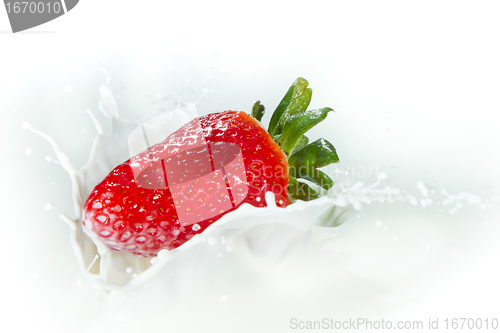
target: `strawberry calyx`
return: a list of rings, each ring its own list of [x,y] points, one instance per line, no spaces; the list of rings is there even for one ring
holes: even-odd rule
[[[308,87],[308,81],[299,77],[291,86],[273,113],[269,125],[268,132],[288,158],[289,172],[289,184],[287,190],[288,194],[291,199],[308,201],[319,197],[318,193],[303,180],[308,181],[326,190],[330,189],[334,184],[328,175],[317,169],[333,163],[338,163],[339,159],[334,146],[328,141],[322,138],[310,143],[305,133],[325,119],[328,113],[335,110],[327,107],[307,111],[312,95],[312,89]],[[264,107],[258,100],[252,108],[252,116],[260,121],[264,113]]]
[[[256,101],[258,102],[255,102],[254,107],[253,105],[251,116],[260,122],[263,116],[265,111],[265,107],[262,105],[260,101]]]

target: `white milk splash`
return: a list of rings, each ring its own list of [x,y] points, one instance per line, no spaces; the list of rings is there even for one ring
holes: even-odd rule
[[[50,136],[34,129],[27,123],[23,123],[23,127],[41,136],[51,144],[61,165],[71,177],[75,219],[63,214],[59,217],[70,226],[70,240],[84,278],[78,282],[81,287],[84,281],[90,281],[94,287],[112,295],[122,294],[155,279],[166,266],[174,263],[179,254],[189,253],[193,247],[218,247],[219,258],[231,252],[242,257],[250,250],[252,254],[265,260],[278,260],[290,253],[299,251],[310,243],[319,243],[332,239],[337,227],[353,216],[361,208],[363,203],[405,201],[417,206],[418,202],[416,197],[392,187],[379,188],[381,181],[388,177],[385,173],[378,174],[378,179],[373,185],[368,186],[345,175],[339,166],[333,165],[324,172],[337,176],[335,186],[328,191],[321,191],[322,197],[308,202],[298,201],[285,208],[276,208],[273,194],[269,191],[265,196],[267,207],[259,208],[244,204],[236,210],[227,214],[207,228],[205,232],[195,236],[188,242],[173,251],[161,250],[155,258],[146,258],[112,251],[97,239],[83,232],[81,222],[82,206],[86,198],[93,188],[117,165],[128,159],[130,146],[129,137],[141,124],[126,121],[120,118],[115,98],[111,90],[109,79],[100,88],[99,110],[112,121],[113,133],[106,137],[102,127],[91,111],[87,111],[94,123],[98,134],[94,139],[89,160],[80,170],[75,167]],[[458,209],[463,203],[485,205],[480,198],[467,194],[449,195],[443,192],[447,196],[443,205],[455,204],[452,210]],[[421,206],[433,205],[427,189],[420,181],[417,186],[422,195]],[[184,121],[190,121],[189,116]]]

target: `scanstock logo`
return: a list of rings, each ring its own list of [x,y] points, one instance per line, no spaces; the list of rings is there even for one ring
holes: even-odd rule
[[[75,7],[80,0],[50,0],[28,1],[20,1],[4,0],[5,6],[12,30],[14,33],[35,27],[57,18],[63,15]]]

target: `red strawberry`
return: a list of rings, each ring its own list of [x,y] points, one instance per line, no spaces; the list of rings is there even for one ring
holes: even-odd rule
[[[285,207],[290,203],[289,194],[292,199],[310,200],[317,197],[316,192],[304,183],[297,181],[298,178],[307,179],[328,190],[333,183],[327,176],[315,168],[339,161],[335,149],[328,141],[321,139],[310,144],[303,134],[325,118],[330,108],[306,111],[312,92],[306,80],[299,78],[291,87],[272,116],[268,133],[260,124],[264,109],[258,101],[254,106],[251,116],[243,112],[227,111],[211,114],[192,120],[170,135],[162,142],[151,147],[118,166],[93,190],[83,206],[83,224],[87,233],[92,232],[105,244],[114,250],[144,256],[154,256],[162,249],[174,249],[205,229],[225,214],[234,210],[245,202],[260,208],[266,205],[264,197],[267,191],[274,192],[277,207]]]

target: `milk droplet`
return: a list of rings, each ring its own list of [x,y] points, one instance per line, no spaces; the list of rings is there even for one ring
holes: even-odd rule
[[[417,188],[420,190],[421,194],[425,197],[427,197],[429,193],[429,191],[422,181],[419,181],[417,184]]]
[[[32,152],[32,148],[30,148],[28,147],[25,151],[26,156],[30,156]]]
[[[102,289],[103,285],[103,282],[100,280],[96,280],[95,282],[94,280],[93,287],[94,289],[98,290]]]
[[[52,202],[47,202],[45,205],[45,210],[49,211],[53,209],[54,205]]]
[[[52,157],[50,155],[46,155],[48,156],[45,156],[45,160],[48,162],[51,162],[52,161]]]
[[[196,224],[195,223],[192,227],[193,232],[194,231],[197,231],[201,229],[200,225]]]
[[[211,236],[209,236],[207,242],[208,240],[208,244],[212,246],[216,245],[217,243],[217,241],[215,237]]]
[[[261,200],[260,196],[259,198],[258,196],[256,199],[257,202],[260,202]]]
[[[383,225],[382,221],[378,220],[375,222],[375,225],[380,228],[380,227],[384,226]]]
[[[165,249],[162,250],[158,252],[157,257],[160,261],[167,261],[170,257],[171,255],[169,251]]]
[[[28,123],[30,122],[26,122],[26,121],[22,123],[22,127],[23,129],[27,129],[31,127],[32,126]]]
[[[125,271],[126,271],[127,274],[131,274],[132,272],[132,268],[131,267],[127,267]]]

